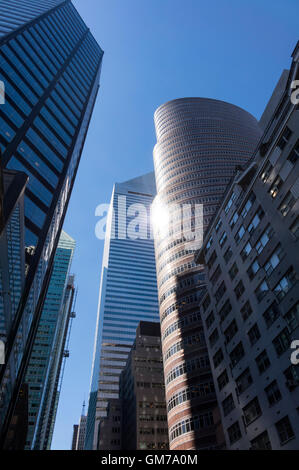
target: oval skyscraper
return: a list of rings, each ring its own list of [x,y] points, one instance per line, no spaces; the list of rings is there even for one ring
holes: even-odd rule
[[[204,231],[212,219],[237,166],[244,166],[250,158],[261,135],[258,123],[252,115],[237,106],[221,101],[204,98],[184,98],[167,102],[157,109],[154,116],[157,141],[154,151],[154,157],[157,192],[156,210],[163,206],[177,205],[174,209],[172,231],[155,238],[155,245],[163,354],[170,446],[171,450],[221,448],[224,442],[207,352],[203,329],[198,308],[199,299],[204,293],[204,271],[194,263],[194,249],[190,249],[185,232],[181,234],[182,222],[180,216],[182,206],[189,204],[191,211],[191,229],[194,228],[194,209],[196,205],[203,205],[203,215],[202,226]],[[222,242],[225,243],[225,231]]]

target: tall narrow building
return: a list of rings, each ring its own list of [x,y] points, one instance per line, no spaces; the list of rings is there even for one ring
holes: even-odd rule
[[[65,298],[68,291],[68,278],[74,250],[75,246],[75,241],[63,231],[62,232],[55,255],[51,277],[41,317],[26,372],[25,381],[28,385],[29,393],[29,412],[28,433],[26,443],[26,449],[32,448],[35,431],[38,426],[38,422],[42,419],[44,413],[41,411],[48,405],[46,402],[50,397],[48,396],[47,389],[50,385],[52,363],[57,361],[60,352],[57,344],[60,336],[63,336],[68,315],[68,308],[65,308]]]
[[[85,413],[85,402],[84,400],[82,412],[80,418],[79,424],[78,431],[76,446],[76,450],[84,450],[85,443],[86,431],[87,417]]]
[[[39,323],[45,295],[49,282],[54,256],[74,182],[99,86],[99,81],[103,52],[76,10],[70,0],[49,0],[45,2],[16,0],[2,0],[0,7],[0,79],[5,88],[5,101],[0,107],[0,130],[1,168],[21,172],[28,176],[24,199],[24,236],[20,237],[21,249],[24,267],[20,275],[19,291],[16,296],[9,291],[5,292],[6,317],[4,334],[6,363],[0,367],[0,447],[4,447],[7,434],[17,401],[19,391],[24,380],[24,375],[30,352]],[[11,201],[4,202],[8,207]]]
[[[69,345],[73,319],[77,316],[74,311],[76,299],[76,292],[74,283],[75,275],[69,275],[68,279],[62,307],[59,317],[57,327],[51,360],[49,367],[44,397],[39,419],[38,426],[34,441],[34,450],[50,450],[52,442],[57,411],[61,390],[63,383],[64,372],[67,360],[70,356]]]
[[[114,186],[108,218],[103,258],[98,313],[88,413],[86,444],[86,449],[97,449],[99,440],[101,418],[107,417],[107,409],[109,400],[117,400],[119,396],[119,376],[125,365],[130,350],[135,339],[136,329],[140,320],[155,321],[159,320],[154,246],[150,228],[150,208],[156,193],[154,174],[150,173]]]
[[[155,171],[158,197],[155,201],[156,211],[169,212],[170,204],[177,204],[177,208],[172,215],[173,227],[164,234],[160,232],[155,238],[155,244],[162,341],[170,447],[173,450],[222,448],[224,440],[213,382],[198,303],[204,291],[204,276],[202,267],[197,267],[194,262],[194,246],[188,242],[188,231],[182,232],[181,210],[183,204],[190,204],[190,234],[195,218],[193,213],[196,204],[203,205],[203,219],[201,229],[206,229],[211,221],[222,199],[227,186],[235,173],[236,166],[246,164],[251,156],[261,135],[257,121],[253,116],[236,106],[217,100],[201,98],[184,98],[169,102],[159,107],[154,116],[157,140],[154,150]]]

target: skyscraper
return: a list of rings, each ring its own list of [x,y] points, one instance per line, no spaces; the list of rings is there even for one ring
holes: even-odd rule
[[[29,425],[26,443],[26,448],[31,450],[33,443],[34,433],[44,419],[45,409],[50,408],[51,396],[48,389],[51,388],[51,382],[55,382],[52,371],[53,363],[59,363],[62,349],[60,344],[65,336],[66,327],[68,323],[70,293],[74,294],[69,282],[69,272],[73,256],[75,246],[75,242],[69,235],[62,231],[55,255],[51,277],[39,324],[26,372],[25,381],[28,385],[29,389]]]
[[[29,178],[24,197],[25,230],[21,251],[25,254],[25,273],[20,273],[24,280],[18,300],[10,298],[10,310],[7,314],[7,328],[5,333],[6,353],[6,364],[0,369],[0,419],[1,445],[3,445],[16,402],[35,334],[37,330],[56,248],[75,178],[98,89],[103,52],[70,1],[49,0],[44,2],[16,0],[12,1],[4,0],[0,6],[0,52],[1,81],[5,84],[5,104],[0,105],[0,147],[2,152],[1,167],[6,169],[24,172]]]
[[[199,305],[208,342],[208,348],[228,448],[234,450],[297,450],[299,443],[299,423],[298,419],[299,401],[299,366],[291,346],[299,337],[299,124],[298,107],[290,101],[290,84],[298,77],[299,41],[293,53],[293,62],[288,74],[284,72],[261,119],[264,131],[260,146],[250,166],[237,175],[206,234],[203,245],[196,255],[196,262],[206,265],[208,271],[206,296]],[[221,245],[218,240],[222,233],[216,229],[219,219],[226,234],[226,242]]]
[[[69,275],[61,313],[57,327],[57,332],[54,343],[53,352],[49,366],[48,376],[45,391],[45,397],[43,401],[43,407],[40,414],[38,426],[34,441],[34,449],[41,450],[49,450],[51,446],[59,400],[63,381],[64,371],[67,359],[70,355],[69,346],[72,324],[73,320],[76,316],[74,310],[76,299],[76,294],[74,282],[74,275]]]
[[[154,246],[150,231],[150,208],[156,192],[154,174],[149,174],[115,185],[113,190],[107,225],[103,258],[98,313],[88,414],[86,445],[87,449],[97,448],[100,420],[107,416],[108,401],[117,399],[119,395],[119,376],[126,363],[127,357],[135,338],[137,326],[140,320],[155,321],[159,318],[154,250]],[[134,220],[139,211],[138,222],[143,228],[139,227],[142,233],[137,233]]]
[[[85,414],[85,403],[84,401],[82,412],[80,417],[78,431],[76,445],[76,450],[84,450],[86,433],[87,416]]]
[[[77,425],[73,425],[73,434],[72,439],[71,450],[76,450],[77,440],[78,435],[78,431],[79,425],[75,424]]]
[[[203,205],[203,230],[207,228],[220,204],[227,186],[234,174],[236,166],[246,164],[254,151],[261,134],[257,121],[253,116],[236,106],[217,100],[201,98],[185,98],[168,102],[157,109],[154,116],[157,139],[157,143],[154,149],[154,158],[157,189],[156,210],[169,210],[170,204],[177,203],[177,207],[172,215],[173,223],[172,232],[168,231],[155,238],[155,244],[161,327],[170,446],[171,450],[210,448],[220,448],[224,442],[208,356],[198,304],[204,292],[204,275],[201,267],[197,268],[193,260],[194,247],[188,243],[187,233],[182,234],[182,221],[180,217],[183,204],[190,204],[190,224],[189,235],[193,227],[195,203]]]

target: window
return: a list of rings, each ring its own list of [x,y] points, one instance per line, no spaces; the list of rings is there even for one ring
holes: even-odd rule
[[[253,218],[248,227],[248,232],[251,233],[257,228],[261,221],[264,216],[264,212],[262,208],[260,206]]]
[[[286,314],[284,318],[288,326],[290,332],[291,331],[292,331],[299,326],[299,302],[297,302],[297,304]]]
[[[280,314],[280,313],[277,302],[275,300],[270,306],[264,313],[263,316],[267,327],[269,328],[279,316]]]
[[[190,418],[188,418],[172,427],[169,431],[170,439],[172,441],[177,437],[183,434],[187,433],[191,431],[213,426],[214,422],[213,417],[213,413],[210,411]]]
[[[272,198],[275,199],[278,194],[283,184],[283,180],[279,177],[281,176],[277,176],[270,188],[269,192]]]
[[[207,318],[206,321],[206,322],[207,329],[211,328],[210,327],[213,323],[215,319],[214,314],[212,311]]]
[[[227,398],[222,401],[222,405],[224,416],[227,416],[235,407],[235,405],[232,394],[230,394]]]
[[[205,253],[206,255],[209,250],[213,242],[213,238],[211,237],[210,237],[207,243],[205,250]]]
[[[243,261],[245,261],[249,255],[252,250],[252,247],[249,241],[242,250],[240,254],[241,257]]]
[[[245,233],[245,229],[243,225],[242,225],[237,233],[234,238],[237,244],[240,242],[243,237]]]
[[[242,280],[240,281],[239,282],[234,290],[235,294],[237,299],[239,299],[244,292],[245,290],[244,284],[243,284]]]
[[[247,271],[248,276],[250,280],[252,280],[257,272],[259,271],[260,267],[258,260],[256,259],[250,266]]]
[[[215,369],[216,368],[221,363],[224,358],[223,353],[221,348],[220,348],[213,357],[213,361]]]
[[[232,281],[236,276],[238,272],[238,268],[236,263],[235,262],[229,271],[229,274]]]
[[[251,441],[251,449],[254,450],[272,450],[272,448],[268,433],[269,432],[265,431]]]
[[[247,426],[251,423],[258,417],[262,414],[258,399],[256,396],[252,401],[247,404],[243,409],[245,425]]]
[[[236,195],[237,194],[233,193],[224,210],[226,215],[229,211],[232,205],[234,200],[235,200],[236,196]]]
[[[211,303],[211,299],[209,295],[208,293],[204,300],[202,306],[203,304],[203,309],[205,313]]]
[[[281,400],[282,396],[277,383],[275,379],[270,385],[265,388],[265,392],[270,406],[274,405],[276,403]]]
[[[211,269],[217,257],[216,251],[214,250],[209,259],[207,263],[208,268]]]
[[[224,332],[226,344],[228,344],[235,335],[237,333],[238,329],[237,324],[235,320],[233,320],[228,327]]]
[[[288,416],[286,416],[275,424],[280,441],[281,446],[291,439],[295,437],[294,431],[293,430],[289,419]]]
[[[224,282],[223,280],[220,286],[216,292],[215,295],[216,302],[219,302],[223,296],[226,291],[226,287]]]
[[[112,445],[120,445],[120,439],[113,439],[115,440],[111,440],[110,443]]]
[[[211,277],[210,276],[210,280],[213,286],[215,285],[219,278],[222,272],[220,266],[218,265],[215,271]]]
[[[216,343],[218,341],[219,337],[218,329],[216,327],[210,336],[209,337],[209,341],[212,348]]]
[[[221,219],[219,219],[216,224],[215,228],[216,232],[218,232],[222,225],[222,223]]]
[[[252,346],[253,345],[258,341],[258,340],[261,336],[257,323],[255,323],[255,325],[249,330],[248,334],[249,340]]]
[[[259,255],[261,253],[267,244],[274,234],[274,231],[270,225],[268,225],[266,229],[263,234],[262,234],[255,247]]]
[[[232,249],[231,251],[231,247],[229,247],[226,251],[224,255],[224,259],[226,264],[228,263],[231,258],[233,254]]]
[[[246,321],[253,312],[249,301],[246,301],[246,302],[242,308],[241,307],[241,312],[243,320]]]
[[[292,234],[297,238],[295,239],[299,239],[299,217],[297,217],[294,223],[291,225],[290,230]]]
[[[286,380],[286,385],[290,391],[293,391],[298,385],[299,387],[299,365],[293,365],[284,371],[284,373]]]
[[[248,199],[242,211],[241,215],[244,219],[245,218],[252,206],[256,198],[254,193],[251,193],[251,194]]]
[[[223,233],[220,238],[219,241],[220,248],[221,246],[222,248],[225,243],[227,239],[227,235],[226,232],[223,232]]]
[[[238,393],[240,394],[242,393],[252,384],[253,380],[249,368],[246,368],[242,374],[236,379],[236,384]]]
[[[240,428],[239,423],[237,420],[233,425],[228,428],[228,433],[230,444],[232,444],[238,441],[242,436]]]
[[[286,296],[289,291],[296,283],[298,279],[298,276],[292,266],[287,272],[285,275],[274,288],[274,292],[279,300],[280,301]]]
[[[221,391],[229,381],[228,375],[226,370],[224,370],[217,379],[217,380],[219,391]]]
[[[219,312],[220,320],[222,323],[230,312],[231,312],[232,308],[231,304],[229,300],[227,300]]]
[[[282,249],[280,242],[272,254],[269,259],[266,263],[264,267],[265,270],[267,274],[267,276],[270,276],[274,270],[279,264],[280,262],[283,258],[285,254],[283,250]]]
[[[267,354],[266,350],[264,350],[255,360],[260,374],[261,374],[271,366],[270,361]]]
[[[237,210],[232,217],[229,223],[231,229],[233,229],[233,228],[238,220],[239,218],[239,214],[238,216]]]
[[[291,135],[292,135],[292,131],[286,126],[280,139],[277,145],[282,151],[290,139]]]
[[[262,171],[260,176],[263,183],[266,183],[268,180],[273,168],[272,164],[268,161],[265,167]]]
[[[296,164],[299,158],[299,139],[290,153],[288,157],[288,159],[292,164]]]
[[[255,291],[256,299],[257,297],[258,302],[261,302],[266,295],[269,291],[269,287],[267,283],[268,282],[264,280],[258,287]]]
[[[242,342],[240,342],[233,350],[230,354],[230,356],[232,367],[234,367],[242,358],[245,354]]]
[[[283,200],[280,206],[279,205],[279,210],[283,217],[286,217],[287,215],[294,205],[296,201],[295,198],[289,190],[286,196]]]
[[[282,355],[285,351],[289,349],[290,345],[290,339],[289,335],[288,328],[285,328],[272,342],[278,356],[278,357]]]

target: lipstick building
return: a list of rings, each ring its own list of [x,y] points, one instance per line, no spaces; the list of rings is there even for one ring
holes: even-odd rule
[[[207,228],[212,219],[235,172],[237,166],[246,165],[256,146],[261,134],[257,121],[253,116],[236,106],[217,100],[201,98],[183,98],[166,103],[158,108],[154,116],[157,139],[157,143],[154,149],[154,158],[157,189],[156,209],[169,210],[169,204],[177,204],[176,208],[172,215],[172,231],[155,238],[156,261],[166,393],[170,449],[174,450],[193,449],[209,449],[222,448],[224,440],[200,313],[198,307],[199,300],[204,292],[204,277],[203,268],[194,264],[194,245],[187,242],[188,232],[181,233],[180,211],[183,204],[190,204],[192,215],[196,204],[203,204],[203,230]],[[193,227],[194,217],[192,217],[190,231]],[[217,229],[221,232],[221,223]]]

